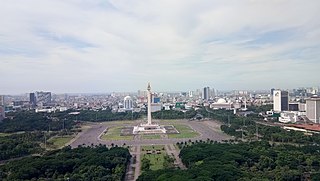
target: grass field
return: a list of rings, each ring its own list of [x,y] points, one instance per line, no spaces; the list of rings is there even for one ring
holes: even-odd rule
[[[0,133],[0,137],[8,136],[12,134],[9,133]]]
[[[141,149],[144,150],[159,150],[164,151],[165,146],[163,145],[144,145],[146,146],[142,146]]]
[[[151,165],[150,168],[152,170],[156,170],[163,169],[164,159],[164,155],[165,157],[166,153],[164,149],[164,145],[149,145],[147,146],[142,146],[142,153],[143,155],[141,159],[145,158],[149,160],[150,160]],[[160,154],[155,154],[157,153],[151,154],[147,154],[147,151],[145,150],[151,150],[153,151],[160,150]]]
[[[101,122],[103,124],[115,124],[120,125],[127,124],[131,124],[136,122],[136,120],[119,120],[115,121],[111,121]]]
[[[142,134],[142,139],[161,139],[161,135],[157,134],[151,134],[147,135],[149,134],[144,134],[143,136]]]
[[[122,136],[120,135],[122,127],[123,126],[120,126],[116,127],[112,127],[107,130],[107,133],[101,136],[101,139],[106,140],[132,140],[133,138],[133,136]]]
[[[175,124],[180,122],[183,120],[176,120],[172,119],[174,120],[160,120],[160,124]]]
[[[143,158],[147,158],[146,159],[150,160],[151,165],[150,168],[152,170],[156,170],[163,169],[164,159],[165,153],[160,153],[162,154],[147,154],[143,155],[142,159]]]
[[[174,124],[175,128],[179,131],[179,134],[168,134],[168,138],[193,138],[199,136],[199,133],[198,133],[191,128],[187,125],[181,124]]]
[[[75,137],[70,135],[69,136],[55,137],[50,138],[48,141],[48,143],[52,143],[52,145],[50,145],[50,149],[51,148],[55,149],[60,148],[62,147],[72,139]]]

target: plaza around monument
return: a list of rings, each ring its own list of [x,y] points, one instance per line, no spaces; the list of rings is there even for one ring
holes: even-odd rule
[[[151,111],[151,87],[148,83],[148,101],[147,120],[123,121],[111,121],[99,123],[86,123],[87,128],[74,139],[70,145],[72,147],[98,145],[100,144],[110,146],[124,146],[129,148],[132,158],[127,169],[125,180],[136,180],[141,172],[141,161],[143,157],[152,160],[162,160],[165,154],[173,158],[175,166],[184,169],[186,168],[179,157],[180,150],[176,147],[176,143],[186,142],[191,143],[201,141],[216,141],[220,142],[232,138],[220,130],[221,123],[213,120],[192,120],[152,120]],[[162,165],[160,161],[155,161],[158,163],[151,164],[153,169],[160,169]]]
[[[179,134],[179,132],[175,129],[173,125],[162,125],[155,123],[152,122],[151,109],[151,95],[152,95],[150,83],[148,83],[147,91],[147,95],[148,101],[147,99],[148,104],[147,117],[147,122],[146,124],[142,123],[138,125],[133,127],[132,134],[136,135],[137,134],[166,134],[164,133],[173,134]],[[129,126],[129,131],[126,131],[127,136],[129,133],[130,135],[131,130]]]

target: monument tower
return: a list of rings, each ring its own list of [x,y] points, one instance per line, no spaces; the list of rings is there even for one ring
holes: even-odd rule
[[[136,126],[133,127],[133,134],[150,134],[161,133],[165,133],[167,132],[165,126],[161,126],[158,124],[154,124],[152,123],[151,108],[151,95],[152,95],[150,83],[148,83],[147,90],[147,97],[148,101],[147,108],[148,106],[147,115],[147,123],[145,124],[141,123],[140,125]]]
[[[150,125],[152,124],[151,117],[151,95],[152,95],[150,83],[148,83],[148,88],[147,86],[148,94],[147,92],[148,96],[147,94],[148,104],[147,119],[148,119],[147,122],[148,120],[147,124]]]

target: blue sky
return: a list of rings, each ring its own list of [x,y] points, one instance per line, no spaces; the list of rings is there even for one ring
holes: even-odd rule
[[[209,86],[221,90],[246,89],[246,90],[278,88],[293,88],[303,86],[320,86],[320,80],[320,55],[320,1],[316,0],[303,1],[297,0],[233,0],[229,1],[199,0],[135,0],[27,0],[23,1],[13,0],[2,0],[0,8],[0,94],[20,93],[44,90],[60,93],[69,92],[93,92],[134,91],[145,88],[149,80],[157,91],[167,91],[194,90],[205,86]]]

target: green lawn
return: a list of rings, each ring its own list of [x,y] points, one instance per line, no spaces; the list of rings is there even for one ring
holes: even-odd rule
[[[106,125],[113,124],[117,125],[130,124],[135,123],[136,120],[118,120],[116,121],[112,121],[100,122],[103,124],[108,124]]]
[[[191,128],[187,125],[181,124],[174,124],[174,126],[179,132],[179,134],[168,134],[168,138],[193,138],[199,136],[199,133],[198,133]]]
[[[143,136],[142,134],[142,139],[161,139],[161,135],[157,134],[144,134]]]
[[[145,150],[143,151],[148,150],[159,150],[164,151],[166,150],[162,150],[166,147],[163,145],[146,145],[141,147],[142,151]]]
[[[69,136],[65,136],[59,137],[61,136],[55,137],[53,137],[48,140],[48,143],[52,143],[53,144],[49,146],[50,145],[48,145],[50,148],[54,148],[55,149],[60,148],[62,147],[72,139],[75,137],[71,135],[67,135]]]
[[[8,136],[12,134],[9,133],[0,133],[0,137]]]
[[[160,124],[169,124],[170,125],[175,124],[181,122],[181,120],[177,120],[173,119],[174,120],[160,120]]]
[[[147,154],[143,155],[142,159],[143,158],[147,158],[146,159],[150,160],[151,165],[150,168],[152,170],[158,170],[163,169],[164,160],[164,156],[167,154],[163,153],[160,153],[162,154]]]
[[[122,127],[123,126],[119,126],[117,127],[113,127],[109,128],[105,134],[101,136],[101,139],[106,140],[132,140],[133,138],[133,136],[122,136],[120,135]]]
[[[150,160],[151,165],[150,168],[152,170],[156,170],[163,169],[164,159],[165,154],[166,156],[166,151],[164,149],[164,145],[148,145],[146,146],[142,146],[142,153],[143,155],[141,159],[145,158],[149,160]],[[161,150],[160,153],[161,154],[152,153],[154,154],[147,154],[147,151],[145,150],[153,150],[151,151]]]

